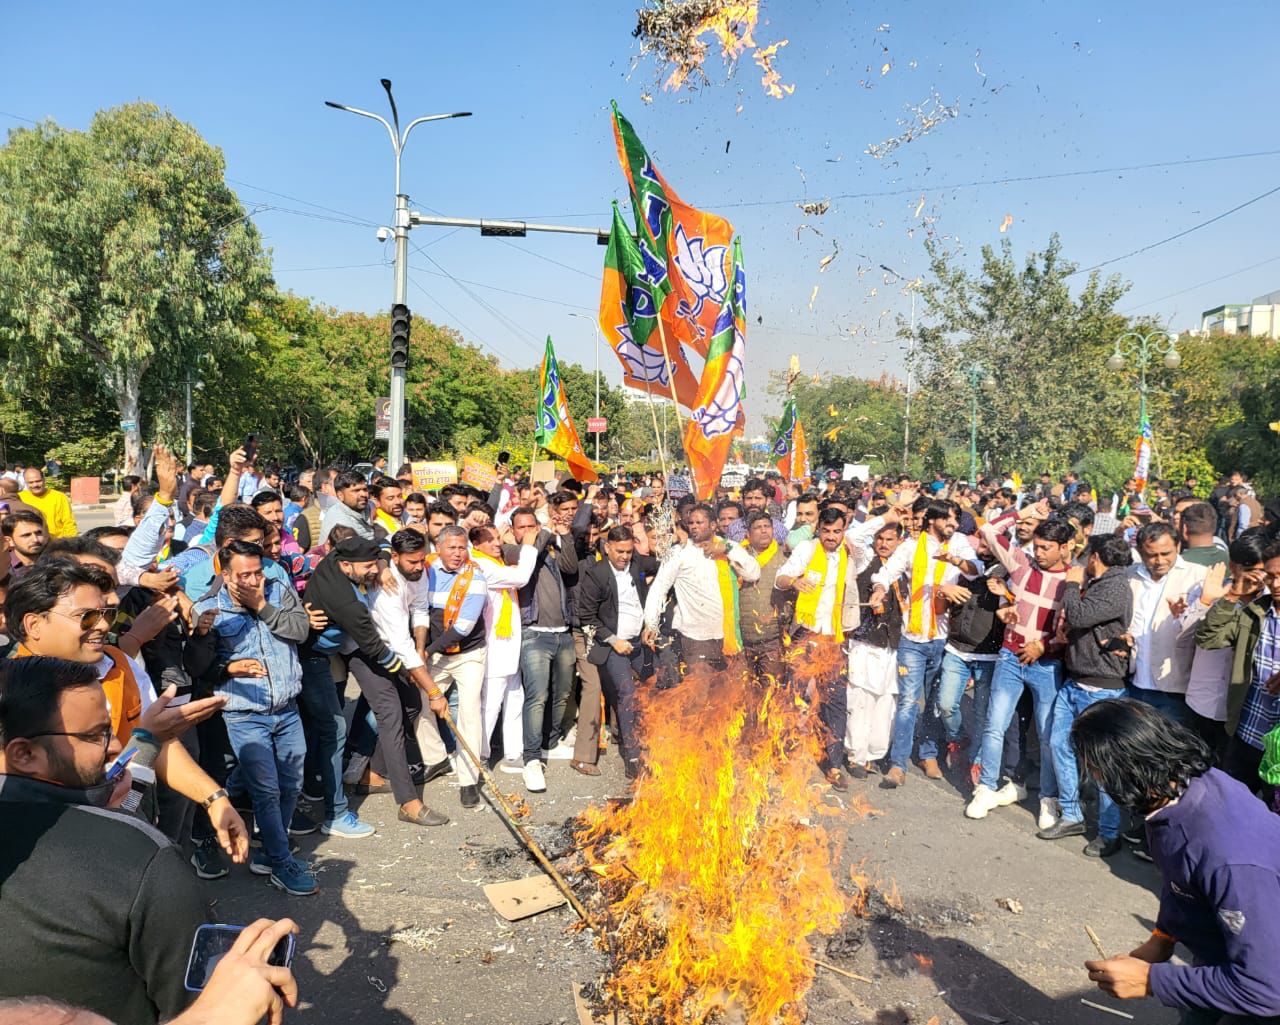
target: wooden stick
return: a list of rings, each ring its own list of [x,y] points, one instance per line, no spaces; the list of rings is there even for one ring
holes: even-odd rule
[[[870,978],[850,972],[824,961],[814,958],[805,956],[803,959],[817,966],[828,970],[836,974],[858,981],[869,984],[874,984],[874,980]]]
[[[1103,960],[1107,960],[1108,956],[1103,947],[1098,936],[1090,926],[1085,923],[1084,929],[1099,955]]]
[[[667,463],[665,445],[665,439],[660,434],[652,392],[646,389],[646,395],[655,433],[655,442],[663,477],[664,495],[668,478]],[[670,376],[670,370],[668,366],[668,373]]]
[[[453,732],[455,738],[488,786],[491,795],[502,811],[503,816],[551,879],[586,926],[594,931],[599,931],[596,924],[590,918],[586,910],[561,874],[557,871],[541,848],[527,831],[518,823],[514,812],[507,803],[495,779],[473,751],[457,727],[447,707],[442,716]]]

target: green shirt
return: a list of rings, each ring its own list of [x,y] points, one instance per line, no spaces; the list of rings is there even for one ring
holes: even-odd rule
[[[1211,545],[1196,547],[1183,550],[1180,554],[1182,559],[1195,565],[1210,567],[1229,562],[1228,551],[1216,545]]]

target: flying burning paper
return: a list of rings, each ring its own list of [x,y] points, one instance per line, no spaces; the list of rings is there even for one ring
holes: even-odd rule
[[[1001,223],[999,229],[1000,233],[1005,233],[1011,227],[1014,222],[1014,217],[1010,214],[1006,214]]]

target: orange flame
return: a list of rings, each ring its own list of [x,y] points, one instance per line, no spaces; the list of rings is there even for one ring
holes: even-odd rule
[[[696,6],[710,11],[680,32],[679,58],[663,85],[664,89],[676,91],[682,88],[694,72],[701,74],[710,46],[701,37],[711,34],[719,46],[725,64],[732,65],[747,52],[752,52],[753,58],[764,73],[762,83],[767,94],[779,99],[794,92],[796,86],[782,84],[780,73],[775,70],[773,62],[779,48],[788,44],[786,39],[761,48],[753,36],[759,19],[759,0],[712,0]],[[673,10],[679,7],[675,0],[665,0],[656,6]],[[696,17],[696,9],[691,6],[688,12]]]
[[[930,956],[923,954],[913,952],[911,956],[916,961],[919,971],[923,974],[928,975],[932,973],[934,962]]]
[[[722,674],[694,674],[672,690],[642,692],[648,769],[629,804],[587,811],[578,841],[609,905],[599,944],[612,955],[612,976],[603,985],[607,1006],[644,1025],[700,1025],[733,1008],[744,1025],[794,1025],[804,1020],[804,997],[813,981],[808,934],[835,931],[845,910],[865,899],[865,880],[851,898],[841,892],[832,875],[830,844],[818,816],[826,811],[821,788],[812,786],[820,753],[812,712],[792,691],[779,687],[760,688],[739,671]]]

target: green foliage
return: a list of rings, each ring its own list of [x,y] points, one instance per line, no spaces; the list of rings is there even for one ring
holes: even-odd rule
[[[1080,478],[1094,488],[1100,497],[1105,494],[1118,493],[1127,479],[1133,474],[1135,467],[1135,452],[1131,449],[1102,449],[1084,455],[1070,467],[1079,474]]]
[[[1112,444],[1136,419],[1132,393],[1104,369],[1113,339],[1125,326],[1113,307],[1129,287],[1116,276],[1104,280],[1092,273],[1074,295],[1070,279],[1078,268],[1063,258],[1056,234],[1043,252],[1029,254],[1020,268],[1015,262],[1010,240],[982,248],[980,269],[976,274],[961,267],[934,242],[927,243],[933,279],[922,286],[923,316],[917,326],[915,366],[921,389],[913,404],[913,433],[924,451],[934,436],[953,443],[967,443],[972,393],[967,371],[973,364],[996,381],[994,390],[978,392],[978,451],[987,452],[998,466],[1061,473],[1081,454]]]
[[[800,378],[793,386],[799,417],[804,429],[813,468],[832,466],[839,467],[845,462],[870,464],[873,474],[899,467],[902,443],[905,397],[900,387],[886,375],[876,380],[830,375],[817,379]],[[785,390],[784,374],[776,373],[770,377],[769,392],[781,396]],[[777,425],[771,425],[765,436],[771,437]]]
[[[55,459],[63,466],[63,476],[100,476],[119,464],[123,439],[117,430],[103,435],[80,438],[57,445],[48,452],[47,457]]]
[[[15,129],[0,152],[0,335],[8,388],[48,388],[51,373],[68,366],[92,367],[98,391],[114,402],[120,419],[138,420],[142,390],[153,372],[170,383],[205,352],[242,350],[251,340],[242,327],[243,313],[270,288],[269,268],[258,235],[225,179],[222,152],[204,141],[195,129],[149,103],[133,103],[97,113],[86,132],[63,130],[50,121],[31,129]],[[140,431],[131,429],[125,437],[128,469],[137,467],[140,455]]]
[[[1215,430],[1208,439],[1207,452],[1219,474],[1239,469],[1252,478],[1256,491],[1265,496],[1280,494],[1280,434],[1270,428],[1270,424],[1280,422],[1280,344],[1272,339],[1266,346],[1253,375],[1254,382],[1243,388],[1238,395],[1239,420]]]

